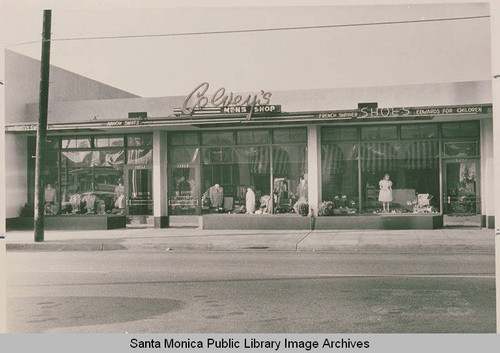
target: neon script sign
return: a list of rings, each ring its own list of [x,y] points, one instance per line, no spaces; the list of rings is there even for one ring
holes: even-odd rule
[[[244,96],[230,92],[226,94],[226,89],[222,87],[217,90],[211,97],[207,96],[207,92],[209,87],[209,83],[205,82],[197,86],[186,98],[181,109],[183,114],[190,115],[196,109],[201,109],[211,107],[226,107],[230,106],[243,107],[251,107],[248,112],[247,119],[250,118],[255,106],[263,106],[269,104],[272,93],[267,91],[261,90],[259,94],[252,94]]]

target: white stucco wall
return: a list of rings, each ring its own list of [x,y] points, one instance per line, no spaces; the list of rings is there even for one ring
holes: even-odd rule
[[[283,112],[295,112],[308,111],[356,109],[359,102],[378,102],[380,107],[408,107],[483,104],[491,104],[491,81],[472,81],[464,82],[389,86],[383,87],[360,87],[286,91],[274,92],[270,100],[270,104],[281,105]],[[138,98],[103,100],[94,100],[55,102],[49,105],[50,114],[49,123],[66,122],[89,122],[94,117],[104,120],[127,119],[129,112],[146,111],[149,117],[167,117],[173,113],[174,108],[181,108],[186,96],[175,97]],[[23,121],[35,122],[38,110],[38,104],[28,104]],[[210,98],[219,87],[210,87],[207,94]],[[245,95],[250,93],[240,93]]]
[[[6,186],[5,199],[5,204],[6,218],[18,217],[22,208],[27,201],[27,137],[25,136],[12,134],[6,134],[6,140],[5,149],[6,153],[5,164],[5,181]]]

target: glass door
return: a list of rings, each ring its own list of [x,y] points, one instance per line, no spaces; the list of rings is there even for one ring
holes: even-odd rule
[[[142,216],[145,215],[153,215],[153,201],[152,178],[152,168],[139,168],[135,167],[132,169],[127,169],[126,174],[125,189],[127,190],[126,195],[127,198],[126,203],[126,215],[132,215]]]
[[[462,159],[458,160],[445,161],[444,187],[444,213],[448,214],[463,215],[474,215],[480,213],[479,168],[479,160]]]
[[[199,169],[196,165],[188,164],[177,164],[179,165],[174,165],[169,168],[169,214],[176,215],[194,215],[200,213],[199,198],[199,188],[200,182]]]

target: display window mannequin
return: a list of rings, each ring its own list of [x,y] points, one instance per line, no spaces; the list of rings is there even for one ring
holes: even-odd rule
[[[379,193],[379,202],[382,202],[383,210],[383,212],[390,212],[390,203],[391,203],[393,199],[392,190],[392,181],[390,181],[390,177],[389,174],[385,174],[383,179],[379,181],[380,192]]]
[[[250,188],[251,187],[247,188],[246,197],[246,213],[249,214],[253,214],[255,211],[255,192]]]

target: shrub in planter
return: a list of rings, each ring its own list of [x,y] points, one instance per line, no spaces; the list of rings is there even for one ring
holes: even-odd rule
[[[319,206],[318,211],[318,215],[321,216],[333,216],[334,206],[332,201],[323,201]]]
[[[296,202],[293,207],[296,213],[301,215],[303,216],[307,216],[309,212],[309,206],[307,202],[298,200],[300,201],[298,201]]]

